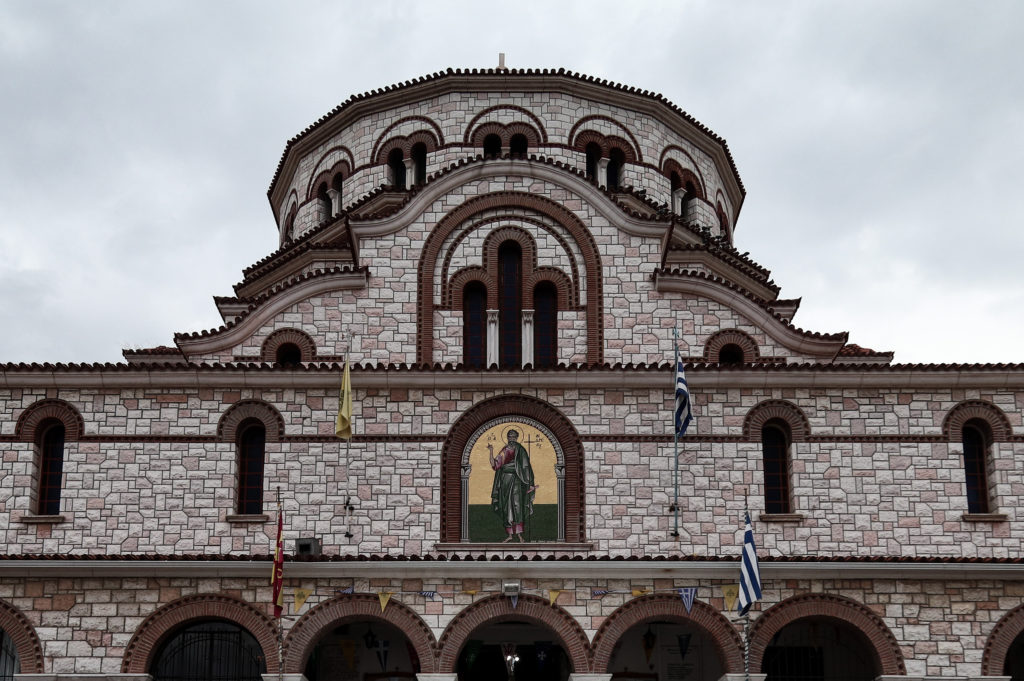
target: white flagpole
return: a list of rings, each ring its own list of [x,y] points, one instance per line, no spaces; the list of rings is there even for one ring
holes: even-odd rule
[[[674,497],[673,509],[674,513],[674,524],[673,537],[679,539],[679,432],[676,420],[676,393],[678,377],[678,365],[680,360],[678,342],[678,330],[674,325],[673,329],[674,345],[674,364],[672,372],[673,382],[673,392],[672,425],[674,433],[674,471],[673,475]]]

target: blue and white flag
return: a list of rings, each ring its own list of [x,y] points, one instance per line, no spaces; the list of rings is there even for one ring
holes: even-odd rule
[[[762,597],[757,554],[749,512],[745,516],[745,528],[741,566],[740,591],[737,606],[737,610],[740,616],[746,615],[752,605]]]
[[[688,615],[691,612],[697,591],[697,587],[684,587],[684,588],[677,589]]]
[[[675,387],[675,430],[677,435],[684,435],[692,419],[690,395],[684,372],[683,364],[677,350],[676,356],[677,364]]]

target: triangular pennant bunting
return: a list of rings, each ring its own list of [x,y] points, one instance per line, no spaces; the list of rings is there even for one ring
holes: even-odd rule
[[[687,613],[691,612],[697,591],[696,587],[686,587],[684,588],[680,588],[678,591]]]
[[[599,598],[611,592],[606,589],[592,589],[592,598]]]
[[[724,599],[725,609],[727,611],[732,611],[739,594],[739,584],[730,584],[721,586]]]
[[[549,605],[553,605],[558,598],[562,591],[563,590],[559,590],[551,589],[549,592]]]
[[[512,609],[516,609],[518,602],[518,598],[519,598],[518,594],[511,594],[510,597],[512,608]]]
[[[354,587],[350,587],[336,591],[337,594],[353,594],[354,592]]]
[[[296,588],[294,595],[294,612],[298,612],[312,594],[312,590],[301,588]]]
[[[435,600],[438,595],[437,591],[419,591],[420,595],[424,596],[424,598],[431,601]]]
[[[630,592],[633,597],[638,597],[646,594],[650,591],[646,589],[634,589]]]
[[[470,589],[472,590],[466,589],[468,590],[462,590],[462,592],[460,593],[467,594],[473,596],[475,596],[478,592],[478,590],[474,589]]]
[[[392,592],[379,592],[378,595],[380,603],[381,611],[383,613],[392,595]]]

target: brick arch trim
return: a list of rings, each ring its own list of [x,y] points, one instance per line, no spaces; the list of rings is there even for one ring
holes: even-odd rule
[[[461,541],[462,505],[461,465],[463,452],[474,432],[483,425],[497,418],[513,416],[528,417],[544,425],[552,434],[562,448],[565,466],[564,481],[565,526],[564,531],[565,541],[569,543],[581,542],[584,538],[583,448],[579,435],[570,421],[553,406],[539,399],[523,395],[508,395],[491,398],[477,404],[465,412],[451,427],[442,449],[441,529],[443,542],[457,542]]]
[[[600,115],[589,115],[581,118],[573,125],[568,134],[568,142],[571,147],[576,148],[583,149],[583,147],[578,147],[577,140],[577,131],[586,123],[590,121],[600,120],[611,124],[623,132],[628,137],[632,150],[623,149],[628,158],[631,150],[633,158],[632,162],[642,162],[643,158],[638,140],[630,130],[623,123],[608,116]],[[605,136],[601,133],[595,133],[603,137]],[[603,150],[607,153],[607,148]]]
[[[566,240],[548,224],[540,220],[521,215],[515,216],[502,215],[487,218],[471,224],[463,229],[455,237],[446,250],[441,271],[442,290],[441,295],[442,306],[446,306],[451,309],[459,309],[451,302],[454,298],[452,289],[457,273],[448,278],[452,259],[457,247],[473,232],[495,222],[513,221],[517,224],[530,224],[545,232],[558,243],[566,254],[566,263],[570,271],[569,276],[570,287],[567,292],[572,307],[580,307],[579,294],[580,285],[578,264]],[[489,304],[491,309],[497,309],[497,298]],[[482,256],[482,263],[488,256],[488,251],[485,247]],[[524,230],[532,243],[534,237]],[[484,268],[490,263],[484,262]],[[494,271],[496,275],[496,264]]]
[[[325,183],[330,188],[334,177],[340,173],[343,180],[351,176],[351,167],[347,160],[341,160],[330,168],[321,172],[310,181],[307,193],[307,201],[312,200],[315,196],[320,185]]]
[[[479,120],[488,114],[500,110],[507,110],[514,111],[528,118],[532,123],[539,135],[539,139],[538,144],[543,143],[547,143],[548,139],[546,130],[540,118],[526,108],[515,105],[504,104],[488,107],[482,110],[472,118],[466,128],[463,139],[463,144],[471,144],[471,140],[475,140],[476,125]],[[497,123],[497,124],[505,128],[505,124]],[[482,136],[479,141],[482,145]],[[513,122],[507,125],[514,125]],[[483,124],[486,125],[491,122]]]
[[[692,184],[696,190],[696,197],[702,200],[706,200],[706,189],[701,178],[688,168],[683,168],[678,162],[673,159],[668,159],[663,166],[663,173],[665,177],[670,178],[672,172],[676,172],[680,176],[680,180],[684,187],[688,180]]]
[[[21,674],[40,674],[44,672],[44,660],[40,641],[33,626],[28,619],[20,610],[4,601],[0,600],[0,629],[9,636],[17,652],[19,661]]]
[[[39,434],[39,427],[45,421],[51,419],[59,420],[64,425],[65,431],[64,440],[68,441],[79,440],[84,433],[84,421],[79,411],[69,403],[60,399],[45,399],[36,402],[29,406],[20,416],[15,428],[15,435],[18,440],[28,442],[35,442]]]
[[[465,288],[470,282],[480,282],[485,288],[488,299],[488,305],[491,309],[495,307],[490,300],[496,290],[496,284],[488,271],[481,266],[470,266],[459,270],[452,276],[448,286],[449,307],[454,310],[461,310],[463,306],[463,299]]]
[[[423,123],[428,131],[435,145],[434,149],[428,149],[431,151],[439,147],[444,146],[445,142],[443,132],[441,128],[436,121],[424,116],[415,115],[401,118],[390,125],[378,136],[376,141],[370,154],[370,159],[378,159],[384,151],[381,147],[387,141],[392,140],[389,136],[391,132],[403,124],[414,121]],[[406,150],[412,146],[411,142]],[[407,139],[404,137],[398,137],[401,139]],[[412,133],[409,137],[417,133]]]
[[[318,639],[340,623],[356,620],[365,620],[386,622],[396,627],[406,635],[418,655],[422,673],[433,673],[436,668],[437,648],[432,631],[417,613],[393,597],[382,613],[378,596],[374,594],[349,594],[339,596],[318,605],[302,616],[290,630],[283,647],[284,673],[289,674],[302,673]]]
[[[739,346],[743,352],[743,360],[748,363],[755,362],[759,359],[759,351],[757,345],[749,335],[737,329],[727,329],[717,332],[709,337],[705,344],[703,357],[705,362],[720,362],[720,351],[727,345],[732,344]]]
[[[1008,652],[1013,643],[1024,631],[1024,603],[1009,611],[998,621],[986,640],[981,665],[981,676],[1002,676]]]
[[[544,266],[536,269],[523,279],[523,309],[535,309],[534,298],[537,286],[545,282],[554,285],[559,310],[567,310],[573,306],[573,296],[572,283],[568,276],[558,268],[548,266]]]
[[[812,593],[791,597],[769,608],[756,621],[751,628],[749,652],[751,670],[760,670],[765,651],[774,636],[789,624],[808,617],[822,617],[842,621],[854,627],[865,635],[874,652],[879,675],[906,675],[905,663],[898,641],[881,618],[866,606],[851,599],[829,594]]]
[[[1004,412],[994,405],[986,401],[980,400],[968,400],[958,403],[946,416],[942,425],[942,431],[945,441],[958,442],[962,441],[963,426],[971,419],[980,419],[990,426],[993,442],[1004,442],[1008,440],[1012,432],[1012,428]]]
[[[601,258],[594,239],[580,218],[561,205],[547,198],[526,193],[509,191],[485,194],[468,200],[451,211],[439,221],[424,243],[418,269],[418,363],[432,364],[434,316],[434,283],[436,263],[445,240],[461,223],[484,211],[507,208],[526,208],[537,211],[561,224],[573,238],[582,253],[586,271],[586,283],[587,364],[601,364],[603,355],[603,292]]]
[[[548,628],[558,637],[573,666],[573,674],[587,673],[591,668],[590,651],[586,634],[575,619],[563,609],[550,603],[545,599],[529,594],[521,594],[514,609],[508,597],[501,595],[486,597],[464,609],[453,618],[440,638],[437,668],[440,673],[453,673],[457,667],[459,654],[472,632],[488,624],[506,621],[528,621]]]
[[[266,362],[274,363],[276,359],[276,354],[281,345],[292,343],[299,348],[302,362],[315,361],[316,355],[316,344],[308,334],[298,329],[288,328],[290,329],[281,329],[270,334],[264,341],[261,348],[261,359]]]
[[[638,163],[638,151],[629,141],[621,137],[605,135],[593,130],[588,129],[580,132],[574,139],[573,148],[581,152],[585,152],[588,145],[592,143],[596,144],[601,148],[602,156],[608,158],[612,148],[618,148],[624,153],[625,163]]]
[[[785,400],[766,400],[753,407],[746,416],[743,427],[743,436],[746,440],[760,442],[762,429],[767,422],[774,419],[780,419],[789,425],[792,441],[806,440],[810,435],[810,425],[806,415],[795,405]]]
[[[266,614],[250,604],[226,595],[209,593],[187,596],[167,604],[150,614],[137,629],[125,650],[121,668],[122,673],[145,674],[153,662],[153,657],[165,641],[180,627],[193,620],[212,619],[228,620],[244,628],[256,638],[261,647],[266,660],[268,673],[276,673],[278,669],[278,637],[276,624]]]
[[[494,134],[501,138],[503,147],[508,147],[513,136],[519,134],[525,135],[529,147],[535,148],[541,145],[541,135],[534,126],[521,122],[516,122],[508,124],[503,124],[496,122],[488,122],[482,124],[473,131],[471,141],[472,147],[482,147],[485,138],[489,135]]]
[[[239,425],[245,420],[255,418],[264,424],[267,442],[279,442],[284,432],[284,420],[278,411],[272,406],[265,402],[257,400],[242,400],[232,405],[222,416],[218,424],[217,433],[218,440],[232,442],[236,440]]]
[[[653,594],[627,601],[606,619],[596,633],[592,647],[592,665],[595,673],[606,673],[615,647],[626,632],[635,626],[657,620],[664,620],[695,625],[713,641],[719,659],[726,673],[743,673],[743,641],[736,629],[718,610],[701,601],[695,601],[691,612],[687,613],[681,599],[674,595],[666,594]]]

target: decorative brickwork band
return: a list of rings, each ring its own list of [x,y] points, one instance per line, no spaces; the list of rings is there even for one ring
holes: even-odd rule
[[[242,627],[255,637],[261,647],[268,673],[276,673],[278,669],[278,642],[276,625],[268,616],[250,604],[223,594],[197,594],[187,596],[163,606],[148,616],[138,628],[125,650],[121,668],[122,673],[144,674],[148,671],[161,647],[178,629],[196,620],[213,619],[228,620]]]
[[[766,400],[753,407],[746,416],[743,427],[743,436],[746,441],[761,441],[763,427],[768,421],[776,419],[781,420],[788,424],[792,441],[799,441],[806,440],[810,435],[810,425],[806,415],[795,405],[785,400]]]
[[[743,641],[736,629],[721,613],[706,603],[696,600],[689,614],[678,596],[669,594],[654,594],[627,601],[606,619],[596,633],[592,647],[592,670],[597,673],[606,672],[613,653],[622,636],[633,627],[655,621],[665,621],[696,626],[702,634],[710,639],[723,669],[728,673],[743,673]]]
[[[377,594],[351,594],[338,596],[314,607],[301,617],[291,629],[284,643],[283,657],[284,661],[283,667],[286,674],[298,674],[303,672],[318,640],[342,624],[353,621],[372,622],[386,622],[400,629],[408,638],[419,659],[420,671],[424,673],[435,673],[437,646],[429,626],[410,608],[394,598],[390,599],[382,613]]]
[[[750,363],[758,361],[759,357],[759,351],[757,345],[749,335],[736,329],[726,329],[715,333],[706,340],[703,358],[705,362],[714,363],[721,362],[720,354],[723,348],[729,345],[734,345],[740,348],[743,354],[743,362]]]
[[[994,405],[988,402],[980,400],[968,400],[960,403],[950,410],[943,422],[942,431],[944,439],[951,442],[962,442],[964,424],[973,419],[978,419],[988,424],[990,428],[993,442],[1006,442],[1012,433],[1012,428],[1004,412]]]
[[[695,193],[695,197],[706,201],[706,191],[703,182],[694,172],[687,168],[682,167],[678,162],[673,159],[669,159],[664,162],[662,173],[669,179],[674,172],[680,180],[680,187],[685,187],[688,182],[693,186]]]
[[[583,450],[579,435],[569,420],[550,404],[538,399],[522,395],[513,395],[492,398],[479,403],[464,413],[451,428],[442,450],[441,528],[443,542],[460,542],[462,535],[462,455],[474,432],[483,425],[498,418],[520,416],[536,420],[549,430],[562,449],[565,463],[563,504],[565,522],[564,533],[565,541],[571,543],[584,542]]]
[[[1003,676],[1008,652],[1013,643],[1024,631],[1024,605],[1019,605],[1004,615],[996,624],[986,641],[983,653],[981,667],[981,673],[982,677],[993,676]]]
[[[281,329],[269,335],[264,341],[261,348],[261,359],[265,362],[272,363],[276,362],[278,348],[287,343],[293,344],[300,350],[301,362],[316,361],[316,345],[312,338],[303,331],[296,329]]]
[[[265,428],[266,442],[279,442],[284,432],[284,420],[280,413],[272,406],[262,401],[256,400],[243,400],[232,405],[222,416],[218,424],[217,436],[220,441],[235,442],[237,438],[238,427],[245,421],[249,419],[256,419],[262,422]]]
[[[603,155],[607,156],[612,146],[620,147],[626,158],[627,162],[638,163],[643,161],[639,142],[627,126],[619,121],[604,115],[595,114],[582,117],[571,128],[568,135],[568,143],[570,147],[583,151],[588,143],[595,142],[601,146]],[[610,130],[616,130],[619,134],[608,135],[591,129],[584,129],[580,131],[586,124],[593,121],[598,121],[602,122],[592,127],[604,127]],[[628,137],[628,142],[620,136]],[[609,144],[613,139],[615,143]]]
[[[866,638],[874,654],[872,662],[878,676],[907,675],[904,659],[898,642],[881,618],[866,606],[844,597],[827,594],[804,594],[784,600],[765,611],[753,624],[750,631],[749,661],[751,672],[761,671],[764,653],[774,637],[787,625],[805,618],[823,618],[841,621],[859,630]]]
[[[484,140],[488,135],[496,135],[501,139],[502,147],[506,148],[510,146],[511,137],[518,134],[525,136],[530,149],[536,149],[540,144],[540,134],[534,127],[526,123],[518,122],[505,125],[495,122],[489,122],[481,125],[473,131],[471,144],[475,148],[483,148]]]
[[[44,672],[44,661],[40,641],[32,625],[22,612],[10,604],[0,600],[0,629],[9,636],[17,652],[20,663],[20,674],[40,674]]]
[[[51,419],[59,420],[65,427],[64,441],[72,441],[80,439],[84,432],[84,421],[78,410],[66,401],[58,399],[43,399],[29,406],[20,416],[15,428],[15,436],[19,441],[30,442],[36,442],[39,426],[44,422]]]
[[[428,151],[432,152],[445,145],[444,133],[437,122],[426,116],[414,115],[401,118],[390,125],[378,136],[370,155],[376,165],[386,161],[387,155],[392,148],[402,148],[406,156],[416,142],[424,142],[428,146]],[[392,137],[391,132],[407,124],[411,127],[421,128],[406,137]],[[402,141],[396,145],[390,145],[395,138]],[[389,145],[387,149],[382,148],[385,144]]]
[[[451,620],[440,639],[437,669],[443,673],[451,673],[456,671],[460,654],[464,645],[474,632],[487,625],[510,621],[528,622],[548,629],[556,636],[571,663],[573,673],[585,673],[591,670],[588,640],[586,634],[574,618],[558,606],[550,605],[547,600],[533,595],[521,594],[514,609],[508,596],[500,595],[487,597],[465,608]]]
[[[446,239],[466,221],[483,212],[507,209],[513,215],[517,209],[527,208],[556,221],[569,232],[582,254],[585,266],[586,296],[587,355],[586,361],[590,366],[603,362],[603,296],[601,259],[595,241],[585,225],[576,214],[557,203],[544,197],[520,192],[496,192],[469,199],[443,217],[432,231],[424,244],[418,268],[418,321],[417,330],[418,346],[417,357],[420,364],[433,363],[434,337],[434,301],[436,265]]]
[[[525,108],[515,105],[503,104],[485,108],[475,115],[470,121],[466,128],[463,139],[463,144],[473,144],[480,147],[484,136],[490,132],[478,133],[477,123],[486,116],[496,111],[508,111],[515,112],[515,117],[522,117],[530,120],[529,124],[520,122],[512,123],[508,126],[521,126],[533,129],[538,136],[536,142],[530,138],[530,145],[534,146],[548,142],[547,133],[542,121],[538,116]],[[509,133],[509,138],[514,134],[524,131],[518,129]],[[480,127],[491,125],[490,123],[483,123]],[[507,146],[507,140],[503,139],[503,145]],[[496,125],[504,127],[501,123]]]

